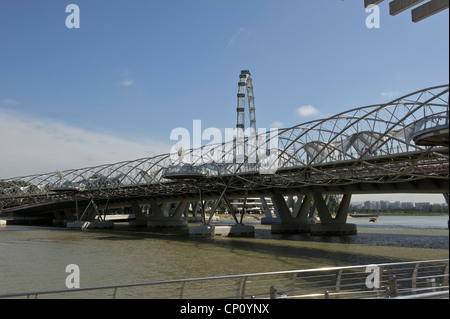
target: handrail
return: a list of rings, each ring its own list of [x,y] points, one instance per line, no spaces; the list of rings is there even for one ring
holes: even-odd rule
[[[444,290],[448,291],[448,265],[449,259],[441,259],[437,260],[419,261],[375,264],[382,270],[380,274],[380,287],[372,289],[364,288],[366,279],[370,273],[366,272],[369,265],[360,265],[336,267],[256,273],[168,280],[81,288],[0,294],[0,298],[35,297],[42,295],[83,292],[98,290],[113,290],[113,299],[117,297],[118,289],[128,288],[180,285],[176,294],[177,298],[197,298],[197,295],[185,295],[185,289],[188,284],[198,284],[204,282],[210,282],[204,289],[214,290],[219,286],[212,283],[214,281],[227,280],[230,289],[234,290],[234,294],[230,296],[220,296],[220,298],[267,298],[271,295],[269,287],[274,287],[273,282],[281,282],[291,288],[279,291],[274,296],[279,296],[283,298],[334,297],[339,298],[343,297],[362,298],[397,297],[399,293],[412,295],[418,292]],[[437,264],[441,268],[438,273],[427,273],[418,277],[418,272],[426,266]],[[443,282],[435,286],[422,288],[417,286],[420,279],[422,283],[428,279],[433,279],[434,284],[436,279]],[[262,288],[255,292],[249,285],[259,283],[263,284]],[[402,278],[403,269],[412,274],[408,277]],[[313,284],[322,280],[327,283],[318,287]],[[395,278],[395,287],[399,286],[392,293],[392,278]],[[294,287],[299,281],[306,286],[300,288]],[[400,287],[409,281],[413,284],[409,287]],[[389,274],[390,280],[384,280],[385,274]],[[343,285],[342,281],[351,281]],[[301,277],[301,275],[307,275],[311,276]],[[410,269],[406,267],[414,266]]]
[[[426,293],[413,295],[403,296],[391,298],[394,299],[431,299],[442,298],[442,299],[446,297],[448,300],[449,296],[449,291],[447,290],[448,291],[432,292]]]

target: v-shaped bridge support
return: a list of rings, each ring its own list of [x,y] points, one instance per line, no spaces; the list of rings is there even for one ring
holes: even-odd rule
[[[298,197],[297,201],[293,206],[292,211],[289,207],[293,199],[290,198],[286,201],[282,193],[276,190],[272,196],[272,200],[275,212],[279,219],[279,223],[272,223],[272,232],[277,233],[309,233],[321,235],[322,234],[356,234],[356,225],[352,224],[347,224],[347,216],[352,194],[344,194],[340,203],[335,217],[333,217],[328,208],[326,201],[321,193],[317,192],[304,195]],[[313,215],[316,210],[319,218],[319,223],[316,222]]]

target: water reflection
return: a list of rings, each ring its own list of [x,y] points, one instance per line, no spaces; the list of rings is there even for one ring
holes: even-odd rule
[[[358,229],[358,234],[353,236],[312,236],[308,234],[278,235],[271,234],[270,227],[259,225],[256,230],[255,236],[250,238],[200,238],[187,236],[186,231],[160,230],[156,232],[143,229],[90,230],[86,231],[69,230],[62,228],[41,227],[9,226],[0,229],[0,270],[3,275],[0,293],[41,290],[65,289],[65,267],[69,264],[77,264],[81,271],[81,284],[85,287],[172,279],[312,268],[391,262],[398,261],[436,259],[448,258],[448,231],[443,229],[385,229],[362,227]]]

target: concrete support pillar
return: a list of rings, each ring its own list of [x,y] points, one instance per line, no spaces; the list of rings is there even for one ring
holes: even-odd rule
[[[308,218],[308,222],[311,223],[315,223],[317,219],[317,217],[315,216],[317,212],[317,208],[315,204],[312,204],[310,207]],[[326,195],[324,199],[326,205],[328,205],[328,203],[330,196],[328,195]],[[313,196],[312,193],[311,196]],[[312,197],[313,199],[315,198],[313,197]]]
[[[182,201],[178,203],[176,208],[172,214],[172,218],[179,219],[181,219],[182,215],[186,210],[190,204],[190,202],[188,201]]]
[[[295,219],[296,218],[299,211],[301,205],[303,201],[303,196],[298,196],[296,201],[295,202],[292,198],[292,215]]]
[[[62,211],[60,211],[54,212],[54,214],[53,225],[62,226],[66,226],[66,225],[68,221],[72,221],[76,219],[71,209],[70,209],[67,208]]]
[[[307,195],[303,197],[299,197],[294,209],[293,215],[299,222],[306,223],[309,216],[309,214],[313,198],[314,197],[310,194]]]
[[[280,192],[275,191],[272,198],[276,214],[281,220],[277,223],[272,224],[272,232],[277,233],[297,233],[310,232],[315,235],[330,234],[338,235],[349,234],[356,234],[356,225],[346,223],[348,211],[351,199],[351,194],[344,194],[335,218],[332,217],[327,206],[327,197],[324,198],[322,194],[317,192],[303,196],[299,196],[293,207],[292,214],[288,204],[293,204],[292,197],[288,203]],[[320,224],[310,221],[309,219],[316,209],[320,219]]]
[[[192,236],[213,237],[217,236],[232,237],[246,237],[254,235],[254,226],[243,225],[241,224],[237,224],[235,225],[223,225],[219,226],[211,225],[204,225],[193,227],[189,227],[189,235]]]
[[[110,221],[103,221],[102,217],[94,200],[92,198],[91,200],[85,209],[82,215],[79,217],[77,213],[77,220],[75,221],[67,222],[66,227],[72,229],[95,229],[112,228],[114,224]],[[78,210],[78,204],[76,209]]]
[[[213,203],[209,218],[203,217],[204,225],[193,227],[189,227],[189,232],[190,236],[254,236],[254,226],[247,226],[242,223],[243,219],[243,215],[242,214],[239,221],[234,210],[228,198],[225,193],[227,189],[224,189],[217,199]],[[236,225],[210,225],[215,212],[219,204],[222,199],[223,199],[232,215]],[[242,213],[243,214],[245,210],[243,210]]]
[[[286,204],[288,208],[288,209],[292,211],[296,202],[295,203],[294,196],[288,196],[287,201],[286,199]]]
[[[152,199],[149,200],[151,212],[150,218],[153,219],[164,219],[165,217],[160,205],[154,200]]]
[[[321,193],[315,193],[313,194],[314,198],[315,206],[317,210],[320,220],[321,224],[333,224],[334,222],[333,218],[332,218],[327,206],[327,205]]]
[[[148,218],[147,214],[143,213],[143,207],[142,207],[137,203],[139,202],[133,202],[132,201],[131,206],[132,211],[135,216],[135,220],[130,221],[128,222],[129,226],[136,227],[143,226],[147,226]]]
[[[278,216],[274,218],[272,214],[272,212],[265,198],[261,196],[260,200],[262,205],[262,207],[261,207],[265,215],[265,217],[261,219],[261,224],[272,224],[276,222],[280,223],[280,220]]]
[[[285,200],[281,193],[275,192],[272,196],[272,202],[274,206],[275,211],[277,215],[280,219],[282,223],[290,222],[294,219],[289,210]]]
[[[193,217],[189,216],[189,205],[187,208],[185,212],[185,220],[192,222],[198,222],[202,221],[202,217],[198,214],[200,207],[201,206],[199,201],[194,201],[196,202],[191,202],[190,204],[192,211],[192,216]]]
[[[70,229],[82,229],[80,230],[89,229],[96,229],[113,228],[114,222],[110,221],[88,220],[90,221],[79,221],[67,222],[66,227]]]
[[[224,196],[223,198],[225,203],[227,206],[229,211],[233,218],[235,222],[235,224],[239,224],[234,207],[232,206],[230,201],[227,196]]]
[[[344,194],[340,204],[337,211],[335,219],[338,223],[342,224],[346,223],[348,214],[348,212],[351,200],[351,194]]]
[[[318,211],[319,219],[320,217],[321,224],[342,224],[346,223],[348,212],[349,207],[351,199],[351,194],[344,194],[340,204],[338,208],[337,213],[335,218],[332,217],[325,201],[320,193],[314,193],[314,197],[315,205]]]
[[[70,209],[64,209],[64,214],[66,219],[69,220],[73,219],[74,217],[73,211]]]
[[[351,194],[344,194],[340,204],[335,218],[332,217],[324,200],[322,194],[318,193],[314,193],[314,199],[320,220],[320,224],[311,225],[311,234],[316,235],[349,235],[357,233],[356,225],[346,223],[347,219],[348,210],[351,198]]]
[[[197,217],[198,211],[198,210],[200,207],[200,202],[195,202],[194,206],[193,207],[193,217]]]
[[[136,220],[139,221],[145,221],[145,223],[148,219],[148,217],[147,215],[143,213],[142,208],[137,202],[132,202],[131,205],[132,211],[135,216]]]
[[[187,221],[182,219],[182,213],[189,202],[185,201],[182,201],[177,204],[178,205],[172,215],[169,215],[168,208],[170,207],[170,203],[164,203],[158,204],[154,199],[150,199],[149,201],[152,214],[148,217],[147,222],[147,228],[181,228],[187,226]]]
[[[191,202],[187,202],[187,203],[184,209],[181,214],[182,215],[182,219],[183,217],[186,221],[188,218],[188,216],[189,210],[192,204]]]
[[[272,199],[275,211],[279,219],[279,223],[272,223],[271,230],[274,233],[302,233],[310,231],[310,226],[307,222],[307,220],[310,204],[311,206],[312,197],[308,195],[304,197],[298,197],[298,199],[294,206],[293,212],[289,211],[288,204],[282,195],[278,192],[274,192]]]

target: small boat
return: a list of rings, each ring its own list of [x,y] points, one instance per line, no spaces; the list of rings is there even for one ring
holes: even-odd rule
[[[353,218],[377,218],[380,216],[377,214],[364,214],[354,213],[349,215]]]

